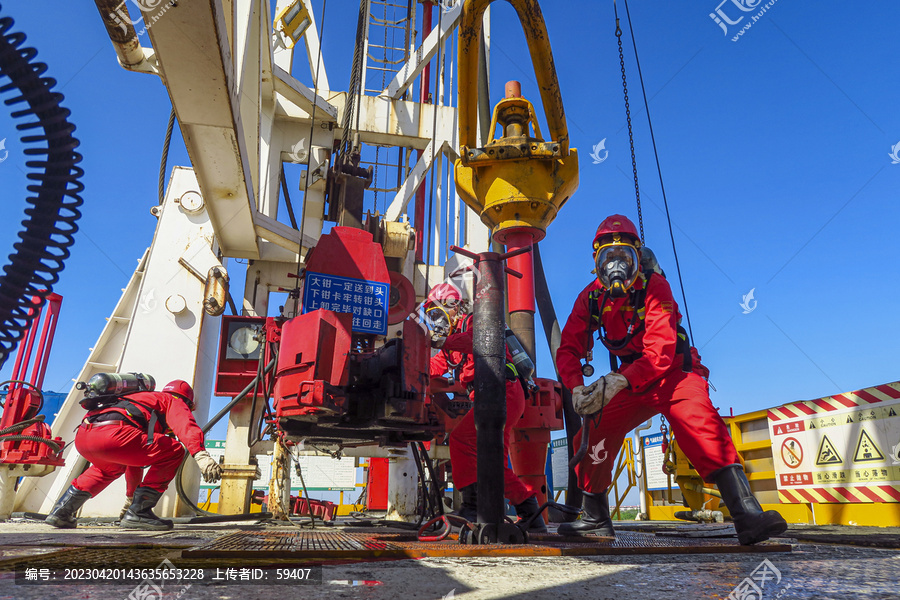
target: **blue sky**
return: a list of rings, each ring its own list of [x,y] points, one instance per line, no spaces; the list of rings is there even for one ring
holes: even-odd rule
[[[900,171],[888,155],[900,139],[895,41],[900,5],[887,2],[810,4],[779,0],[735,43],[708,16],[718,5],[713,1],[696,3],[631,3],[632,14],[696,343],[712,373],[714,405],[739,413],[898,380],[896,361],[900,336],[894,234],[900,211],[896,202]],[[150,244],[156,221],[148,211],[156,204],[159,157],[170,104],[159,78],[121,70],[93,4],[52,1],[35,10],[30,3],[5,1],[2,5],[59,82],[82,143],[85,191],[81,229],[57,290],[65,300],[44,388],[66,391],[81,367],[144,249]],[[611,212],[637,217],[611,2],[543,2],[573,143],[581,155],[581,186],[551,226],[542,250],[558,315],[565,319],[578,291],[591,280],[590,241],[598,222]],[[637,72],[623,14],[624,39],[647,244],[655,250],[682,304]],[[499,99],[506,79],[522,80],[524,94],[537,104],[539,96],[522,34],[509,4],[497,3],[493,12],[492,103]],[[22,148],[7,112],[0,110],[0,136],[11,154],[0,166],[5,217],[0,224],[0,252],[5,262],[24,210],[25,181]],[[324,35],[325,60],[334,89],[347,88],[357,2],[331,0]],[[177,132],[169,165],[189,164]],[[605,138],[606,161],[594,165],[588,153]],[[752,288],[758,305],[745,315],[739,303]],[[541,348],[538,369],[549,374],[549,353]],[[720,6],[733,20],[742,14],[730,1]],[[294,73],[308,81],[308,69],[298,60]],[[1,373],[9,375],[11,359]]]

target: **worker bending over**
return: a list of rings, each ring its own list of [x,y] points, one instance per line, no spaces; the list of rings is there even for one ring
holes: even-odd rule
[[[474,400],[474,372],[472,315],[468,314],[458,290],[450,284],[439,284],[429,294],[426,309],[437,310],[446,316],[447,337],[437,337],[434,345],[441,349],[430,361],[430,377],[440,377],[447,373],[452,373],[455,379],[467,387],[470,397]],[[504,495],[514,507],[521,521],[528,521],[539,509],[536,493],[528,488],[509,466],[509,447],[515,425],[523,414],[525,407],[525,390],[512,364],[512,357],[507,349],[506,406],[506,419],[503,433],[504,455]],[[477,518],[477,439],[473,407],[469,410],[460,422],[450,433],[449,446],[454,485],[462,492],[462,505],[458,515],[474,523]],[[544,533],[548,530],[542,518],[535,518],[527,531],[533,533]]]
[[[179,379],[166,385],[161,392],[136,392],[123,396],[113,405],[89,411],[76,432],[75,445],[80,454],[91,462],[91,466],[74,481],[53,508],[45,522],[59,528],[75,528],[77,523],[76,513],[89,498],[95,496],[127,471],[127,493],[134,496],[120,523],[121,527],[133,529],[172,529],[172,521],[159,519],[152,511],[176,474],[183,459],[186,447],[196,460],[205,481],[212,483],[221,478],[221,467],[204,448],[204,435],[194,418],[194,392],[189,384]],[[169,428],[177,438],[164,435]],[[149,467],[146,473],[142,473],[142,467]]]
[[[563,384],[572,390],[575,411],[585,416],[583,427],[573,442],[576,449],[587,431],[589,449],[575,469],[584,497],[582,518],[578,522],[559,525],[559,534],[593,533],[614,536],[607,495],[611,483],[614,453],[630,430],[660,413],[671,422],[674,435],[690,462],[706,482],[715,482],[731,515],[741,544],[752,544],[783,533],[788,525],[777,511],[763,512],[751,489],[726,426],[709,399],[706,371],[679,324],[680,315],[667,280],[657,271],[641,271],[641,242],[634,224],[624,216],[614,214],[601,223],[594,238],[593,247],[597,278],[579,294],[563,331],[556,357]],[[589,357],[593,345],[592,334],[595,330],[617,367],[593,384],[585,387],[581,360]]]

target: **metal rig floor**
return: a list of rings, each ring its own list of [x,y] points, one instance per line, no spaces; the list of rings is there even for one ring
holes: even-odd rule
[[[887,528],[791,526],[785,537],[752,547],[740,547],[734,539],[683,538],[684,524],[627,522],[617,523],[617,538],[570,542],[551,535],[526,546],[461,546],[455,541],[416,543],[414,532],[387,527],[363,528],[346,521],[313,530],[263,524],[181,525],[166,532],[137,532],[122,530],[112,523],[94,523],[88,518],[76,530],[57,530],[40,523],[15,520],[0,524],[0,598],[139,598],[143,600],[192,599],[333,598],[398,599],[486,599],[585,598],[608,599],[727,598],[780,599],[861,598],[900,598],[895,576],[900,562],[900,530]],[[206,580],[151,596],[138,594],[134,584],[81,582],[60,585],[16,583],[14,572],[29,568],[80,568],[156,567],[166,558],[182,569],[258,569],[273,575],[278,569],[321,566],[322,582],[308,585]]]

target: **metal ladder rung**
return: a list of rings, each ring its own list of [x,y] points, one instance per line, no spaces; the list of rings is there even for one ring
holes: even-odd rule
[[[380,64],[395,65],[406,61],[386,61],[372,57],[371,54],[367,56],[374,62]],[[392,73],[396,73],[398,69],[392,69],[381,67],[372,66],[366,68],[375,71],[384,71]]]
[[[396,21],[385,19],[380,19],[371,14],[371,22],[378,25],[382,26],[386,28],[404,29],[407,28],[403,24],[408,22],[410,20],[406,17]]]
[[[107,363],[97,362],[88,360],[86,364],[104,369],[110,368],[112,369],[116,369],[118,365]]]

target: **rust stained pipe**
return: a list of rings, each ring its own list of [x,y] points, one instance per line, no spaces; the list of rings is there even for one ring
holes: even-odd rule
[[[126,4],[120,0],[94,0],[121,65],[126,68],[136,67],[144,61],[144,53],[128,12]]]
[[[514,7],[524,30],[542,99],[544,111],[548,124],[550,139],[559,143],[562,157],[569,156],[569,138],[562,98],[545,22],[537,0],[508,0]],[[464,0],[459,31],[459,98],[458,105],[460,146],[477,147],[478,76],[480,68],[479,57],[484,12],[494,0]]]

